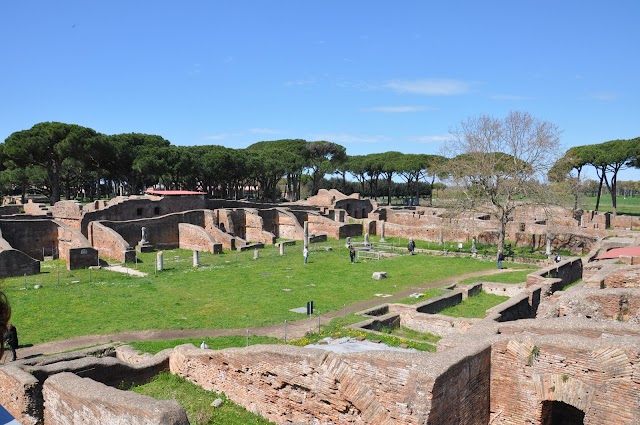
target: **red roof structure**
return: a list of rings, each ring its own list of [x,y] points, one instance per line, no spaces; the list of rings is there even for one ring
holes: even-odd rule
[[[640,246],[632,246],[630,247],[616,248],[612,249],[597,257],[596,259],[615,259],[621,256],[640,257]]]
[[[180,190],[157,190],[151,189],[144,192],[151,195],[162,196],[186,196],[201,195],[205,195],[205,192],[192,191]]]

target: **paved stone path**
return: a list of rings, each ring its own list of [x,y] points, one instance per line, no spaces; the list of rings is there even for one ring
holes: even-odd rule
[[[318,316],[287,323],[286,328],[284,323],[275,325],[244,329],[176,330],[156,330],[130,331],[121,333],[104,335],[89,335],[63,340],[53,341],[28,347],[19,348],[17,352],[18,358],[34,357],[79,349],[108,343],[119,342],[176,339],[243,335],[269,336],[284,339],[286,333],[287,340],[302,338],[306,333],[318,330]],[[343,309],[320,315],[320,324],[326,324],[336,317],[359,311],[407,297],[411,294],[434,288],[452,284],[470,277],[477,277],[512,271],[512,269],[495,270],[475,272],[450,278],[436,282],[428,283],[402,291],[385,298],[376,298],[363,301],[347,306]]]
[[[144,277],[148,274],[128,267],[118,266],[106,266],[102,269],[106,270],[123,273],[126,274],[140,277]]]

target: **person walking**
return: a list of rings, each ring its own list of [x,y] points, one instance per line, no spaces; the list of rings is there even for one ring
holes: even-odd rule
[[[414,256],[415,247],[415,243],[413,239],[409,239],[408,246],[407,245],[408,250],[412,256],[413,254]]]
[[[350,245],[349,252],[350,259],[352,264],[356,263],[355,262],[356,254],[356,252],[354,248],[353,245]]]
[[[497,263],[498,269],[502,269],[503,268],[503,264],[502,263],[504,260],[504,255],[502,251],[499,251],[497,259]]]
[[[305,264],[307,264],[308,260],[309,252],[308,248],[305,246],[303,250],[304,265]]]
[[[4,337],[4,339],[9,347],[12,353],[12,357],[11,361],[16,361],[17,357],[16,351],[18,347],[18,339],[16,327],[9,323],[7,326],[7,331]]]

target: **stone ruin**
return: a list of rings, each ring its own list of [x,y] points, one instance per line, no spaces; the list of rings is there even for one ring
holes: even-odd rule
[[[206,351],[186,344],[153,356],[140,356],[126,347],[96,349],[22,361],[0,368],[0,403],[24,424],[72,423],[75,415],[81,415],[84,423],[187,423],[183,411],[175,402],[159,402],[119,389],[124,383],[141,382],[166,369],[210,390],[223,391],[230,400],[278,424],[312,423],[333,424],[555,424],[638,424],[640,416],[640,256],[598,260],[601,253],[618,246],[640,246],[640,237],[630,229],[640,227],[636,219],[608,217],[610,227],[619,227],[614,238],[600,224],[597,214],[579,221],[566,214],[557,214],[552,222],[530,210],[531,220],[509,224],[510,239],[544,248],[549,226],[553,225],[553,248],[566,247],[583,257],[566,259],[530,274],[517,292],[511,285],[481,283],[452,287],[447,295],[413,305],[385,304],[361,313],[364,321],[354,326],[376,333],[383,326],[403,326],[441,336],[436,353],[377,351],[341,354],[314,348],[286,346],[256,346]],[[410,233],[416,238],[438,240],[444,231],[447,242],[477,236],[481,242],[495,236],[486,217],[449,218],[441,211],[433,209],[374,209],[363,222],[373,235],[383,219],[387,238]],[[248,223],[246,216],[264,218],[259,232],[265,232],[264,217],[278,217],[277,223],[294,223],[281,218],[313,215],[305,210],[280,215],[280,207],[240,210],[234,207],[223,212],[194,210],[166,213],[189,218],[177,224],[188,224],[207,230],[207,219],[216,228]],[[444,308],[479,290],[510,295],[510,300],[489,310],[484,319],[454,319],[437,313]],[[102,225],[120,235],[128,235],[127,225],[141,231],[133,224],[112,221]],[[220,220],[235,214],[244,219]],[[152,217],[139,218],[148,227]],[[153,227],[149,229],[149,239],[153,243]]]

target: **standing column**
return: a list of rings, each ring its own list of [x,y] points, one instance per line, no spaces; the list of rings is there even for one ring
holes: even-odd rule
[[[308,250],[309,242],[309,236],[308,221],[305,221],[304,224],[304,235],[303,248],[307,248]]]
[[[163,269],[163,253],[162,251],[158,251],[156,257],[156,267],[157,271],[162,271]]]
[[[546,237],[546,249],[545,256],[546,254],[549,258],[552,255],[551,250],[551,233],[548,231],[547,230]]]
[[[385,220],[381,220],[381,235],[380,242],[385,242]]]
[[[284,256],[284,243],[280,243],[279,246],[279,254],[280,256]]]
[[[193,252],[193,267],[196,268],[200,266],[199,257],[199,251],[195,250]]]

